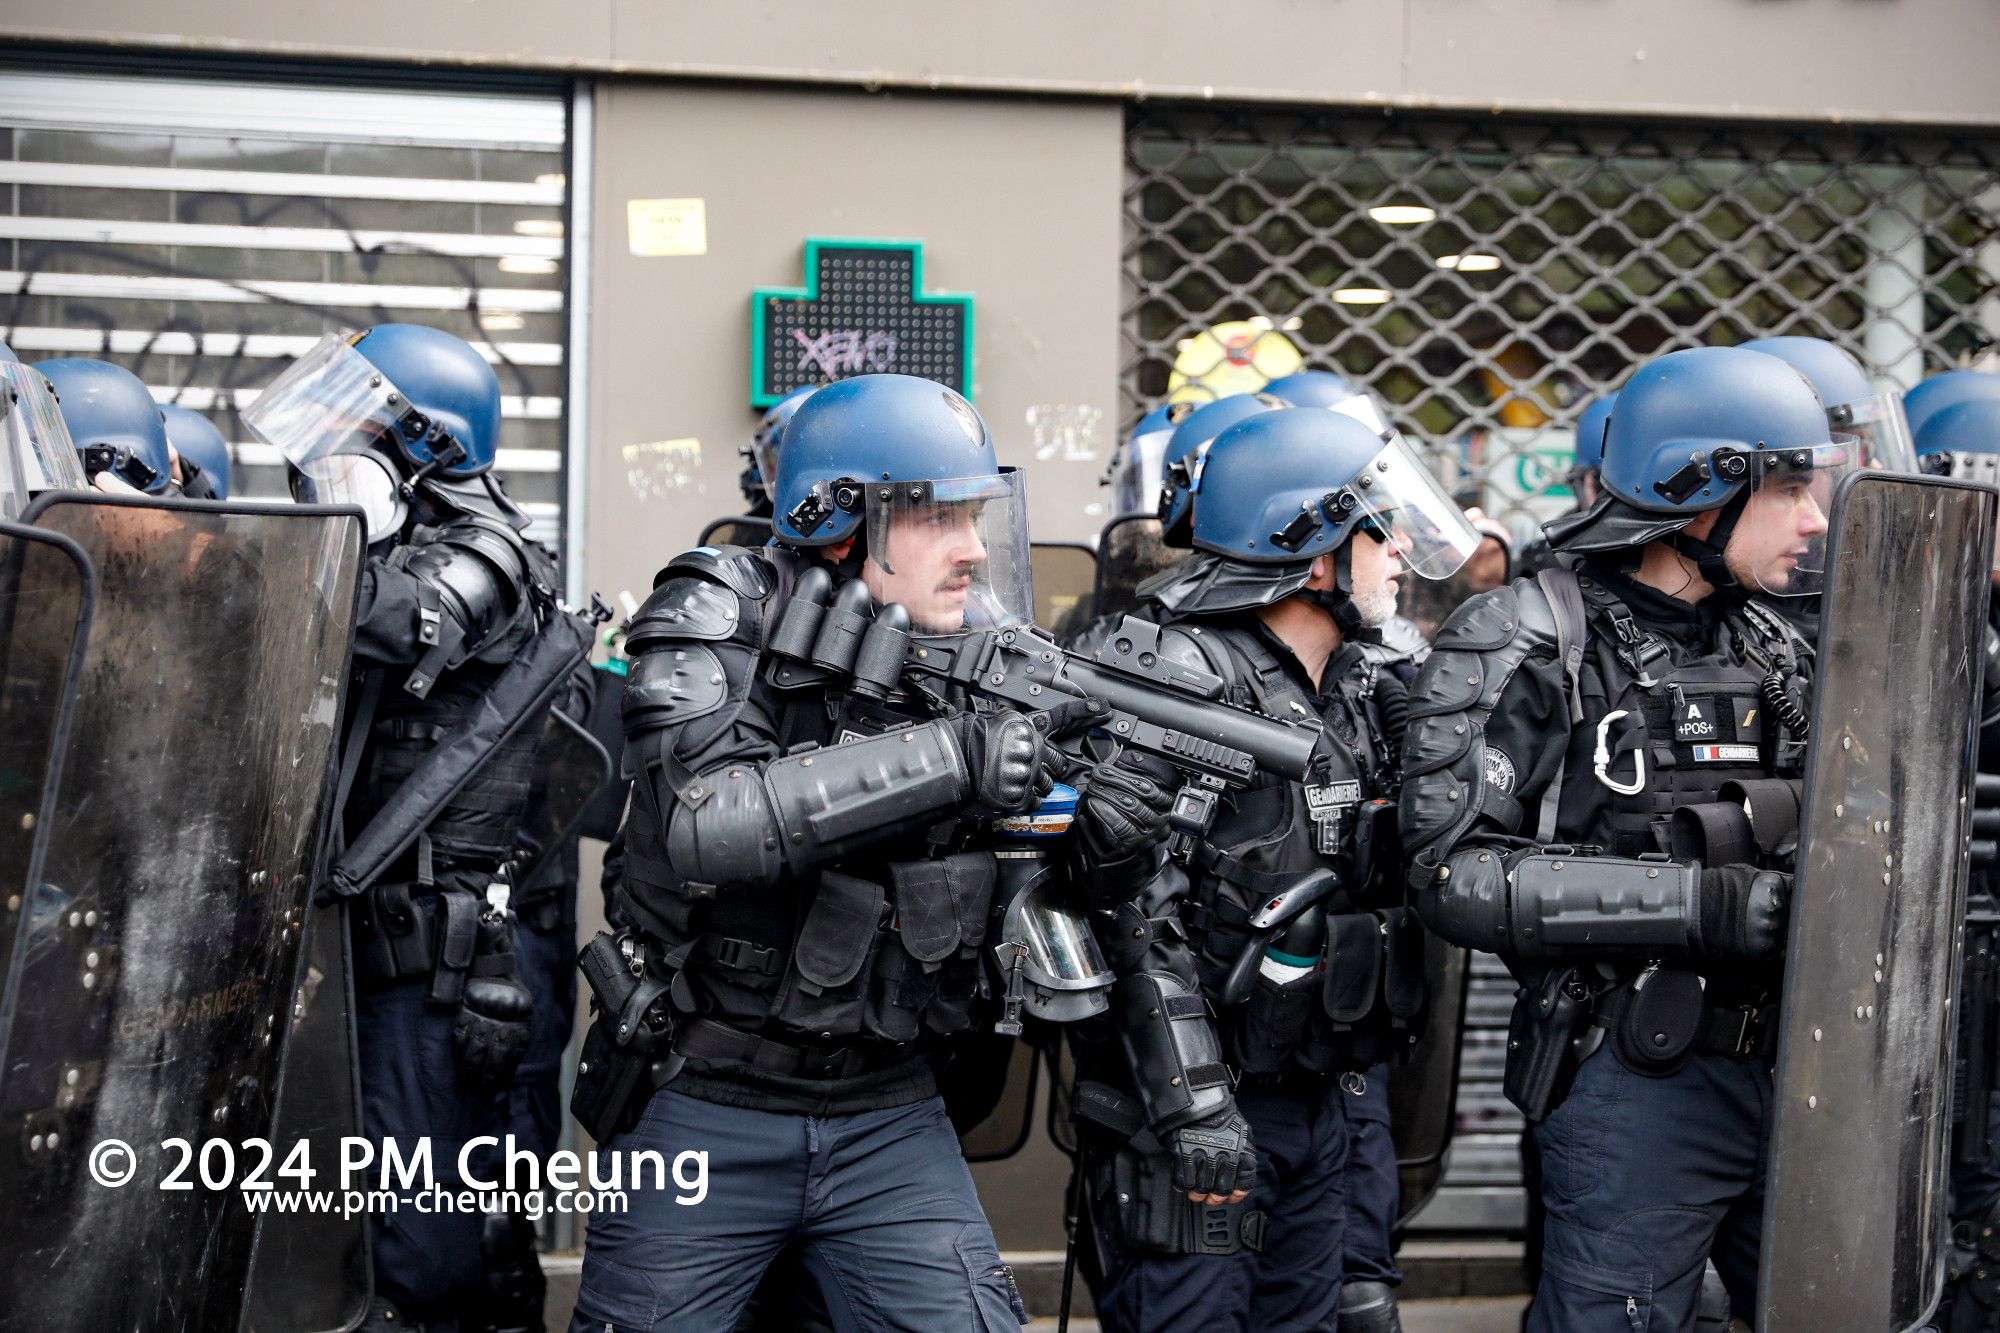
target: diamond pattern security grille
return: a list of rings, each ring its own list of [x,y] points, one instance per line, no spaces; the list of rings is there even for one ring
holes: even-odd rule
[[[1835,128],[1632,125],[1495,119],[1137,108],[1128,123],[1124,409],[1128,423],[1224,353],[1204,332],[1240,320],[1252,341],[1288,339],[1311,365],[1341,371],[1373,388],[1400,424],[1458,470],[1462,490],[1521,532],[1570,505],[1565,478],[1577,414],[1642,360],[1675,348],[1794,333],[1837,340],[1883,382],[1906,388],[1928,373],[1981,359],[2000,331],[2000,138]],[[1236,360],[1284,366],[1289,348],[1237,348]]]

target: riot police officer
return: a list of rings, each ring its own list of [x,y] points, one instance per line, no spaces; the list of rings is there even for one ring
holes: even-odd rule
[[[39,362],[35,367],[55,390],[67,428],[83,462],[85,474],[101,489],[127,489],[154,496],[176,493],[172,456],[162,414],[144,383],[123,367],[92,359],[62,358]]]
[[[1324,720],[1331,765],[1302,784],[1263,780],[1225,802],[1208,834],[1190,845],[1102,928],[1104,950],[1118,976],[1109,1013],[1096,1031],[1077,1028],[1077,1108],[1104,1275],[1097,1310],[1107,1329],[1201,1328],[1325,1329],[1336,1321],[1343,1264],[1344,1180],[1350,1133],[1341,1085],[1407,1044],[1421,1004],[1421,932],[1413,915],[1400,907],[1392,854],[1377,840],[1393,828],[1394,757],[1380,696],[1401,683],[1362,654],[1357,640],[1393,615],[1400,574],[1449,575],[1477,539],[1406,444],[1336,412],[1255,406],[1209,444],[1190,515],[1194,555],[1147,584],[1144,593],[1167,621],[1161,653],[1223,681],[1228,699],[1277,719]]]
[[[1574,564],[1472,599],[1446,624],[1413,692],[1401,815],[1414,901],[1431,927],[1455,943],[1500,953],[1521,980],[1509,1037],[1505,1091],[1536,1127],[1547,1211],[1542,1272],[1529,1329],[1691,1328],[1705,1260],[1711,1253],[1741,1313],[1755,1292],[1782,928],[1790,879],[1784,864],[1804,761],[1809,647],[1788,624],[1746,594],[1815,592],[1823,566],[1826,484],[1856,456],[1856,440],[1829,434],[1825,405],[1793,367],[1757,351],[1706,348],[1673,353],[1639,369],[1619,395],[1605,438],[1601,498],[1587,510],[1546,526],[1555,553]]]
[[[990,815],[1025,809],[1054,777],[1050,738],[1071,720],[990,708],[950,693],[899,687],[878,700],[765,652],[789,605],[844,579],[828,618],[877,607],[918,636],[1009,624],[1032,614],[1021,476],[998,465],[984,421],[964,398],[933,381],[867,374],[816,391],[787,425],[776,477],[773,547],[694,549],[672,559],[627,633],[626,764],[634,776],[618,911],[637,928],[593,940],[582,960],[599,1012],[584,1049],[573,1110],[610,1150],[706,1151],[710,1190],[685,1207],[668,1191],[630,1190],[628,1212],[593,1217],[573,1328],[729,1329],[773,1258],[795,1239],[835,1317],[871,1327],[919,1330],[1011,1328],[1021,1311],[937,1092],[927,1041],[970,1028],[997,868],[981,827]],[[1155,792],[1151,815],[1127,825],[1124,805],[1078,812],[1104,862],[1143,852],[1164,825],[1170,793]]]
[[[83,472],[81,458],[70,436],[52,382],[41,371],[22,363],[5,343],[0,343],[0,519],[15,520],[35,495],[49,489],[83,489],[89,484]]]
[[[329,335],[268,387],[243,415],[251,431],[287,458],[293,495],[303,502],[355,504],[365,512],[370,555],[362,577],[355,650],[360,676],[350,704],[353,787],[343,815],[348,840],[331,873],[332,892],[351,900],[363,1133],[377,1144],[392,1139],[407,1159],[426,1138],[437,1179],[447,1191],[460,1187],[460,1152],[472,1137],[505,1133],[505,1092],[528,1041],[533,998],[516,973],[506,868],[527,808],[535,747],[550,700],[583,667],[588,631],[554,603],[555,569],[546,552],[523,537],[525,522],[489,477],[500,433],[500,387],[488,363],[462,339],[422,326],[384,324],[348,337]],[[480,1216],[418,1207],[406,1196],[399,1208],[370,1217],[377,1299],[367,1328],[457,1329],[482,1288]],[[486,1180],[499,1168],[475,1153]]]
[[[749,443],[739,450],[747,462],[738,482],[746,505],[743,515],[770,519],[778,456],[784,430],[801,405],[819,386],[806,386],[792,391],[765,411]]]
[[[2000,1060],[1996,1060],[1996,1034],[2000,1032],[2000,867],[1991,838],[1976,838],[1968,888],[1955,1092],[1950,1206],[1953,1250],[1947,1261],[1947,1294],[1930,1326],[1945,1333],[2000,1330],[2000,1118]],[[1926,381],[1906,397],[1923,408],[1914,447],[1925,472],[1988,484],[2000,481],[2000,376],[1950,371]],[[2000,595],[1989,601],[1984,693],[1978,765],[1983,787],[2000,768]],[[1979,792],[1977,819],[1994,806],[1987,790]],[[1918,390],[1942,382],[1944,387],[1920,395]]]

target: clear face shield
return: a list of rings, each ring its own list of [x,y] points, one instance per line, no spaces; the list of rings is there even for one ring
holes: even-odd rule
[[[1327,410],[1351,417],[1367,426],[1378,436],[1390,436],[1393,432],[1381,407],[1372,394],[1362,392],[1328,406]]]
[[[308,460],[292,467],[290,481],[293,498],[301,504],[357,506],[364,511],[367,543],[371,545],[398,534],[408,513],[398,480],[381,457],[371,452],[363,454],[337,454]]]
[[[1829,409],[1828,416],[1833,433],[1852,437],[1855,441],[1861,467],[1902,474],[1914,474],[1919,470],[1913,438],[1899,397],[1892,394],[1879,394],[1870,398]]]
[[[87,489],[89,485],[80,459],[46,378],[29,366],[16,362],[0,362],[0,518],[13,519],[24,509],[33,494],[52,489]]]
[[[1029,622],[1033,613],[1031,561],[1027,533],[1024,477],[1011,468],[988,476],[936,481],[870,482],[865,486],[867,558],[862,574],[877,604],[899,603],[910,613],[913,634],[947,634]]]
[[[416,440],[432,432],[432,422],[415,408],[344,336],[328,335],[271,383],[241,415],[244,422],[262,441],[274,447],[294,466],[335,455],[398,450],[397,438]],[[441,463],[456,444],[440,442],[434,448]]]
[[[1344,522],[1357,507],[1370,535],[1387,542],[1406,568],[1427,580],[1444,580],[1458,571],[1478,548],[1481,538],[1461,510],[1449,497],[1410,445],[1399,435],[1389,435],[1380,453],[1345,487],[1327,498],[1329,521]]]
[[[1717,451],[1709,466],[1721,477],[1740,475],[1739,467],[1750,470],[1750,493],[1725,545],[1725,563],[1741,584],[1774,596],[1793,597],[1817,595],[1826,589],[1829,516],[1832,497],[1842,477],[1867,468],[1858,439],[1837,435],[1828,445],[1767,451]]]
[[[1171,422],[1161,429],[1133,436],[1120,456],[1117,469],[1112,478],[1113,500],[1116,514],[1140,512],[1157,496],[1163,479],[1164,453],[1175,427]]]

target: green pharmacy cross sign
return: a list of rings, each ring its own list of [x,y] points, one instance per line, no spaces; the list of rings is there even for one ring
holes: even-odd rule
[[[934,380],[972,398],[973,297],[968,293],[924,293],[922,244],[916,241],[809,238],[804,247],[805,288],[757,288],[752,295],[751,404],[768,408],[796,389],[867,373],[900,373]]]

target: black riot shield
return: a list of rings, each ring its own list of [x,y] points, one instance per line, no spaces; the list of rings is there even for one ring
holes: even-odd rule
[[[1400,1188],[1399,1221],[1405,1222],[1431,1199],[1443,1177],[1456,1119],[1457,1086],[1470,973],[1468,951],[1427,933],[1425,967],[1429,1011],[1424,1032],[1407,1063],[1392,1067],[1389,1083],[1392,1140],[1396,1150]]]
[[[715,546],[730,545],[750,547],[762,547],[770,541],[772,530],[771,519],[751,516],[732,516],[712,520],[702,531],[696,545],[701,546]]]
[[[1763,1234],[1757,1326],[1766,1333],[1833,1329],[1888,1333],[1919,1325],[1939,1298],[1942,1279],[1953,1013],[1967,866],[1972,766],[1996,493],[1936,479],[1864,473],[1845,482],[1832,503],[1829,585],[1822,616],[1796,879],[1792,901]]]
[[[537,747],[528,817],[519,835],[526,858],[515,868],[514,884],[532,884],[545,861],[577,832],[591,803],[613,779],[613,764],[603,745],[585,727],[554,708],[546,713]]]
[[[306,921],[305,961],[295,992],[271,1141],[289,1151],[303,1141],[314,1162],[338,1163],[343,1139],[360,1136],[359,1083],[353,1022],[352,951],[344,904],[311,907]],[[302,1211],[269,1213],[262,1220],[250,1282],[249,1328],[258,1333],[335,1333],[357,1327],[366,1316],[372,1280],[365,1216]]]
[[[63,746],[72,714],[93,598],[93,575],[83,551],[67,539],[17,524],[0,522],[0,831],[0,903],[0,1067],[4,1067],[4,1034],[14,992],[4,987],[31,886],[37,882]]]
[[[1035,607],[1034,620],[1037,625],[1061,634],[1058,627],[1081,622],[1088,614],[1097,575],[1097,558],[1091,547],[1078,543],[1054,542],[1031,542],[1031,568]]]
[[[290,1154],[273,1136],[273,1109],[294,1001],[303,927],[331,822],[335,742],[346,680],[364,535],[358,511],[131,500],[68,493],[44,495],[26,515],[35,526],[70,537],[88,556],[98,578],[92,624],[42,857],[12,961],[5,1065],[1,1067],[0,1238],[0,1329],[237,1329],[260,1216],[233,1185],[299,1186],[279,1172]],[[337,1178],[337,1162],[313,1161],[318,1189]]]

